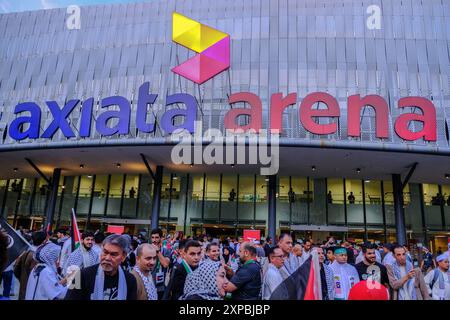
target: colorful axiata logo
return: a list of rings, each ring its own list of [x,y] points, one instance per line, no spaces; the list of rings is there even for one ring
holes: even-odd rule
[[[198,84],[201,84],[230,67],[230,36],[227,34],[202,24],[178,13],[174,12],[173,19],[172,40],[177,43],[185,47],[198,53],[198,54],[181,64],[173,68],[172,71]]]

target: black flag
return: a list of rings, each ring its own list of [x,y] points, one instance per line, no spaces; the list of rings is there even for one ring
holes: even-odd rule
[[[17,232],[10,226],[4,218],[0,217],[0,230],[4,231],[7,235],[9,239],[8,250],[8,261],[6,266],[10,266],[23,252],[27,250],[31,247],[29,243]]]

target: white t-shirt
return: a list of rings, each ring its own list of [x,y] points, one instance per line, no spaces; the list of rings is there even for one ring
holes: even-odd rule
[[[443,272],[443,271],[439,269],[435,269],[435,270],[431,271],[427,273],[427,274],[424,278],[427,285],[428,290],[431,295],[433,300],[450,300],[450,270],[447,272]],[[439,284],[439,277],[433,285],[433,289],[430,289],[430,285],[433,280],[435,271],[436,270],[439,270],[439,271],[443,277],[444,281],[444,290],[440,289]]]

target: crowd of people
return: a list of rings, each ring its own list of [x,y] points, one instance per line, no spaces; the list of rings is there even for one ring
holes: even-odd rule
[[[101,232],[83,232],[79,246],[73,249],[73,242],[66,230],[60,229],[50,236],[46,231],[35,231],[30,236],[32,247],[21,255],[12,266],[12,271],[19,283],[19,300],[226,300],[269,300],[278,297],[279,288],[309,261],[309,267],[314,256],[319,267],[320,299],[325,300],[379,299],[406,300],[450,300],[449,251],[435,256],[423,246],[419,266],[411,256],[406,246],[388,243],[383,245],[371,243],[356,244],[348,241],[337,241],[331,237],[319,244],[309,239],[296,240],[291,234],[284,233],[274,238],[245,241],[242,237],[219,240],[206,235],[198,237],[187,237],[180,233],[166,235],[159,229],[153,229],[149,235],[109,234]],[[303,299],[300,294],[296,299]]]

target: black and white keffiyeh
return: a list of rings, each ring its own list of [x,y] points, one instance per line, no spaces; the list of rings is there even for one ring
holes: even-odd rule
[[[143,281],[144,285],[147,295],[148,300],[158,300],[158,297],[156,288],[153,282],[152,276],[147,277],[142,273],[137,265],[133,268]]]
[[[66,262],[66,266],[63,267],[66,274],[68,267],[75,265],[82,269],[100,263],[100,259],[98,251],[92,249],[86,250],[82,244],[80,247],[71,253],[68,258]]]
[[[56,266],[56,263],[59,257],[61,247],[51,242],[48,242],[37,248],[36,252],[34,253],[34,257],[37,262],[41,265],[49,268],[56,274],[58,274]],[[43,268],[34,268],[34,273],[39,273]]]
[[[218,261],[207,260],[202,264],[194,271],[187,276],[184,288],[184,295],[179,300],[187,300],[191,296],[196,295],[206,300],[220,300],[224,299],[220,295],[217,285],[216,274],[222,264]]]

